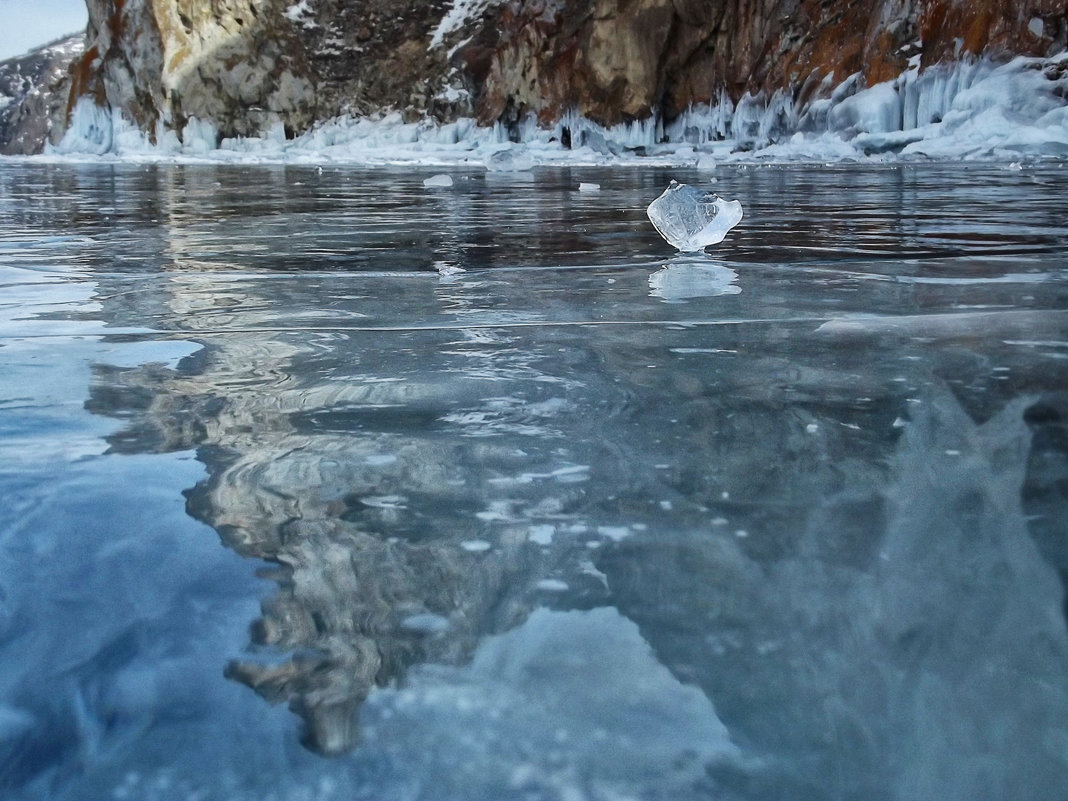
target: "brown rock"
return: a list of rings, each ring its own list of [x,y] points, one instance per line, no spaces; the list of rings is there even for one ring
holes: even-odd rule
[[[72,71],[72,99],[86,95],[117,108],[151,135],[159,125],[180,131],[190,117],[214,120],[221,136],[253,135],[281,122],[289,134],[305,130],[317,119],[398,109],[410,120],[432,113],[446,118],[474,113],[481,124],[508,123],[529,112],[548,125],[574,110],[605,126],[656,115],[670,121],[692,104],[710,102],[724,92],[736,102],[745,95],[769,97],[778,90],[811,99],[856,73],[868,85],[896,77],[917,54],[923,67],[967,56],[1048,55],[1063,49],[1068,28],[1068,0],[877,0],[873,3],[825,0],[512,0],[490,3],[481,17],[446,35],[441,46],[430,47],[432,37],[451,6],[443,0],[303,0],[88,0],[90,15],[88,50]],[[466,90],[469,101],[445,103],[436,98],[447,87]]]

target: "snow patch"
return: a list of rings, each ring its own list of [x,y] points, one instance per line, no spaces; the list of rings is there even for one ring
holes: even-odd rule
[[[505,0],[452,0],[450,7],[440,22],[433,35],[429,46],[431,50],[441,46],[447,36],[463,28],[472,21],[481,17],[485,12],[502,4]]]
[[[312,16],[314,12],[307,0],[300,0],[300,2],[289,7],[284,13],[284,17],[294,22],[304,24],[307,17]]]

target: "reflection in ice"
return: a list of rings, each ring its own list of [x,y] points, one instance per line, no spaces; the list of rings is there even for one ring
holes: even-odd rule
[[[739,753],[707,697],[696,688],[680,682],[656,658],[634,624],[611,609],[559,612],[540,609],[515,631],[483,640],[468,666],[457,668],[427,667],[417,671],[403,688],[379,694],[367,708],[367,750],[383,753],[391,770],[435,778],[434,796],[445,798],[614,798],[687,795],[709,762],[736,760]],[[414,740],[412,752],[403,756],[395,743]]]
[[[697,298],[741,293],[741,288],[734,283],[737,279],[737,273],[732,269],[709,259],[684,256],[676,258],[649,276],[650,294],[669,302],[678,302]]]

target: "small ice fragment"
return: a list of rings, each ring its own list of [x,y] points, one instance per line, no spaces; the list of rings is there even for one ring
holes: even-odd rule
[[[363,458],[364,463],[369,466],[384,466],[392,464],[398,461],[398,457],[392,454],[371,454]]]
[[[434,262],[434,267],[441,277],[447,278],[461,274],[465,272],[464,268],[450,262],[438,260]]]
[[[740,538],[744,538],[748,537],[748,531],[743,529],[739,529],[734,532],[736,537]]]
[[[503,149],[492,154],[485,161],[485,166],[488,172],[523,172],[532,170],[534,166],[533,158],[525,152],[514,153],[509,149]]]
[[[713,171],[716,167],[716,158],[710,154],[706,154],[699,158],[696,164],[696,169],[704,171]]]
[[[382,496],[369,496],[361,498],[360,502],[365,506],[373,508],[390,509],[405,509],[406,500],[403,496],[391,495],[384,495]]]
[[[537,582],[536,587],[539,590],[549,592],[563,592],[568,590],[569,586],[566,582],[556,579],[544,579]]]
[[[600,189],[600,185],[596,183],[588,182],[580,182],[578,186],[578,192],[598,192]]]
[[[424,635],[429,635],[440,634],[446,631],[450,625],[448,619],[442,616],[430,613],[423,613],[410,616],[404,619],[401,623],[401,627],[405,630]]]
[[[451,188],[453,185],[453,179],[448,174],[438,174],[424,180],[423,183],[424,187],[429,188]]]
[[[489,542],[475,539],[477,540],[466,540],[460,543],[462,549],[469,552],[484,552],[490,550],[492,546]]]
[[[805,429],[807,433],[815,433],[820,429],[817,423],[808,423]]]
[[[664,239],[679,250],[685,252],[699,251],[708,246],[721,242],[729,231],[742,220],[742,207],[738,201],[725,201],[714,193],[702,191],[686,184],[680,184],[673,180],[665,191],[648,206],[647,213],[651,222]]]
[[[528,530],[528,540],[538,545],[545,546],[551,545],[555,531],[555,526],[548,524],[530,526]]]
[[[630,536],[631,532],[629,528],[625,526],[599,526],[597,532],[602,536],[617,542]]]

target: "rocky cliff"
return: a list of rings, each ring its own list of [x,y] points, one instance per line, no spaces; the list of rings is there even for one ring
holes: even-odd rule
[[[23,56],[0,62],[0,155],[27,155],[39,152],[53,133],[62,131],[67,121],[67,102],[70,91],[69,65],[84,51],[84,36],[79,34],[56,41]]]
[[[788,97],[796,108],[828,94],[852,76],[854,88],[896,78],[907,68],[981,56],[1001,61],[1013,55],[1049,56],[1066,48],[1068,0],[757,0],[298,0],[87,0],[90,18],[86,51],[72,63],[69,111],[79,98],[90,98],[100,107],[118,110],[153,138],[169,130],[180,134],[191,119],[213,121],[219,137],[263,134],[272,128],[292,136],[327,118],[399,109],[408,119],[474,116],[484,125],[501,122],[511,126],[528,115],[547,126],[574,112],[602,126],[652,118],[669,122],[692,104]]]

